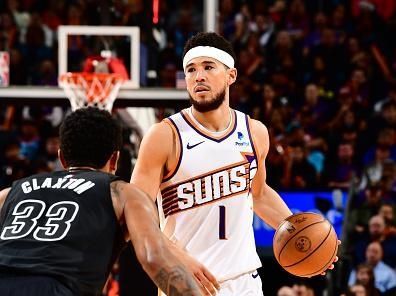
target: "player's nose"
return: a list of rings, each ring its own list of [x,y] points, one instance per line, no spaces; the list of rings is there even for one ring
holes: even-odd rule
[[[204,70],[197,70],[196,73],[196,79],[195,77],[196,82],[201,82],[206,80],[206,74]]]

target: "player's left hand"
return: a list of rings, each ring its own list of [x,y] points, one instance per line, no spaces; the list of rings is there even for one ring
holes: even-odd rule
[[[334,260],[330,266],[329,266],[327,270],[333,270],[335,266],[334,267],[334,263],[336,263],[339,259],[337,255]],[[326,271],[325,271],[320,274],[324,276],[325,274],[326,276]],[[338,240],[338,246],[342,243],[340,242],[342,241]]]

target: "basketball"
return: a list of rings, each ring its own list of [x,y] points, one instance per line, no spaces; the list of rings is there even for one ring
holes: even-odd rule
[[[336,232],[330,222],[321,215],[310,212],[302,212],[288,217],[278,228],[275,233],[273,241],[273,248],[275,257],[278,262],[285,270],[294,275],[302,277],[311,277],[322,273],[332,264],[337,254],[338,246],[338,240]]]

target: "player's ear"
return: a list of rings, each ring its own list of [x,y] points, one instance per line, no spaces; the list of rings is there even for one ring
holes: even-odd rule
[[[64,169],[65,168],[66,170],[67,166],[66,161],[65,161],[63,153],[60,148],[59,150],[58,148],[58,157]]]
[[[237,69],[235,68],[231,68],[227,70],[228,74],[228,85],[232,85],[236,80],[237,76]]]
[[[115,173],[117,169],[117,165],[120,154],[120,152],[119,151],[115,151],[111,156],[109,160],[109,164],[110,172],[114,174]]]

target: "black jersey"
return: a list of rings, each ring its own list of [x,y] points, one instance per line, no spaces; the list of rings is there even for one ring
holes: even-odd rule
[[[110,190],[110,182],[117,180],[116,176],[100,172],[83,170],[74,172],[63,171],[36,175],[16,181],[13,185],[4,203],[0,216],[0,274],[35,274],[55,277],[73,291],[74,295],[100,295],[110,270],[123,244],[123,235],[113,208]]]

